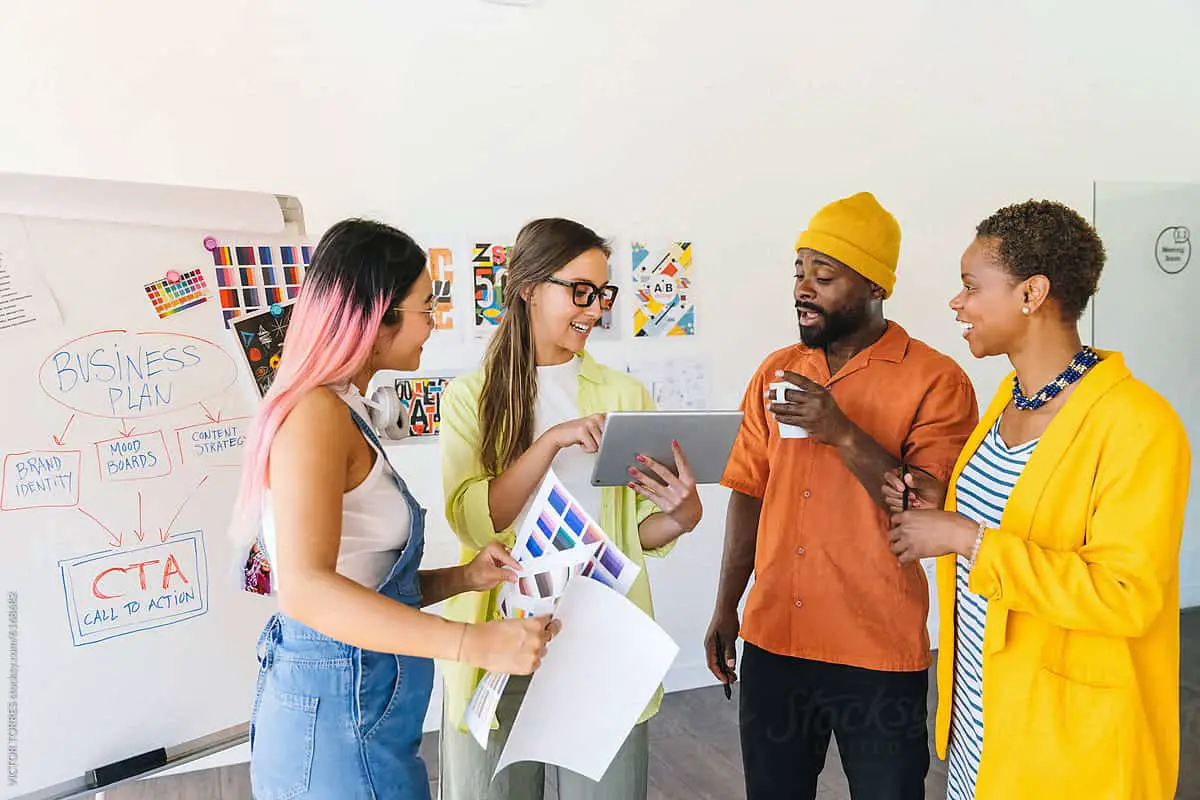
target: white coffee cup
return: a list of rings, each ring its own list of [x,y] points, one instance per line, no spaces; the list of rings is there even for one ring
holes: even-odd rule
[[[788,390],[803,391],[799,386],[789,382],[783,381],[770,384],[771,400],[776,403],[784,403],[788,402],[785,395]],[[778,423],[781,438],[792,439],[807,438],[809,435],[806,429],[791,424]]]

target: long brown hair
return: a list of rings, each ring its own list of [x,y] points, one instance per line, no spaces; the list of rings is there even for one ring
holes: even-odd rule
[[[509,261],[503,297],[505,314],[487,349],[483,364],[484,380],[479,407],[482,435],[480,459],[487,474],[495,476],[512,464],[533,443],[534,413],[537,391],[536,361],[532,324],[524,292],[543,282],[576,258],[589,250],[599,249],[610,257],[611,249],[604,239],[582,224],[561,217],[533,220],[523,227],[516,238]]]

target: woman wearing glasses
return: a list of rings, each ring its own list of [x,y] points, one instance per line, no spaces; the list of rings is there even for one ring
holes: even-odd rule
[[[515,531],[548,469],[552,469],[625,554],[641,567],[645,555],[662,555],[700,520],[702,507],[682,452],[675,451],[677,477],[661,465],[646,461],[665,483],[635,476],[628,487],[598,489],[590,485],[591,463],[598,448],[606,412],[649,410],[654,406],[648,391],[636,379],[597,363],[584,349],[591,331],[614,300],[618,289],[608,283],[608,244],[584,225],[565,219],[540,219],[525,225],[515,241],[505,285],[505,315],[487,350],[482,370],[452,381],[443,397],[441,433],[447,516],[463,547],[463,560],[498,539],[512,546]],[[545,764],[518,763],[491,779],[528,681],[515,676],[508,682],[485,753],[463,727],[463,712],[483,672],[467,666],[447,664],[441,752],[441,788],[443,800],[537,800],[543,797]],[[645,722],[659,708],[660,688],[599,784],[566,770],[558,770],[558,793],[561,800],[588,798],[635,800],[646,796],[648,751]],[[497,618],[496,593],[459,597],[447,603],[447,617],[475,623]],[[652,616],[653,608],[644,566],[627,597]]]
[[[554,626],[533,618],[465,626],[419,610],[461,592],[487,591],[514,574],[504,566],[518,566],[500,544],[491,545],[465,566],[420,571],[425,513],[390,462],[371,426],[364,393],[375,370],[415,370],[419,365],[422,346],[430,336],[432,287],[423,250],[404,233],[379,223],[348,219],[331,227],[320,241],[292,317],[279,371],[255,418],[247,451],[240,508],[248,539],[257,539],[250,571],[267,559],[280,610],[267,624],[258,643],[259,673],[250,729],[252,787],[257,798],[318,797],[429,800],[429,778],[418,751],[433,681],[433,658],[462,660],[479,667],[526,674],[536,667]]]

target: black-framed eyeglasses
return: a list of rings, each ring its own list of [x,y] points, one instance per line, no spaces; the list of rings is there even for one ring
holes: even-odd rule
[[[546,282],[566,287],[571,288],[573,293],[573,302],[576,307],[586,308],[591,306],[599,295],[601,309],[607,311],[612,309],[619,289],[615,285],[607,284],[602,287],[598,287],[587,281],[568,281],[553,277],[546,278]]]

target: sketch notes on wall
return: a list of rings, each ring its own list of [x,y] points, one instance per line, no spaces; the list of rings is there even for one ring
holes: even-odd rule
[[[0,215],[0,378],[4,384],[0,430],[0,591],[6,598],[6,776],[0,798],[16,797],[81,777],[87,770],[157,748],[171,747],[248,720],[257,672],[255,642],[275,603],[240,589],[235,576],[239,555],[228,536],[250,419],[260,395],[229,313],[233,298],[246,310],[290,304],[304,260],[303,243],[279,227],[247,232],[235,218],[225,227],[193,228],[111,221],[102,202],[91,216],[76,204],[68,218]],[[231,275],[218,276],[222,243],[255,240],[255,273],[244,273],[262,289],[261,299],[222,291]],[[228,255],[235,264],[250,257],[235,247]],[[210,221],[220,215],[216,207],[200,217]],[[280,261],[278,281],[267,280]]]

